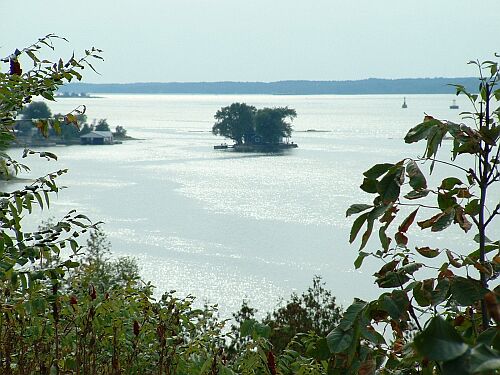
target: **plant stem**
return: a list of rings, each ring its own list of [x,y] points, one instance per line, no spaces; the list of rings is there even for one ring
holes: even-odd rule
[[[480,264],[484,266],[485,262],[486,228],[485,213],[486,199],[488,184],[488,171],[490,147],[485,142],[481,142],[481,150],[479,154],[480,180],[479,184],[480,190],[480,208],[478,222],[479,220],[479,248],[480,256],[479,258]],[[480,122],[480,131],[484,129],[488,131],[490,119],[489,106],[490,96],[488,83],[485,83],[486,96],[485,99],[485,109],[483,113],[481,105]],[[481,302],[481,309],[483,330],[487,329],[489,325],[489,319],[485,301],[484,298]],[[480,280],[483,287],[487,289],[488,286],[485,272],[480,271]]]

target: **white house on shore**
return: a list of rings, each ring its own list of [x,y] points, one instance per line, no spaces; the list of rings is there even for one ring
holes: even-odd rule
[[[84,135],[80,136],[80,140],[82,145],[103,145],[112,144],[114,143],[113,139],[113,135],[111,131],[91,131],[91,132]]]

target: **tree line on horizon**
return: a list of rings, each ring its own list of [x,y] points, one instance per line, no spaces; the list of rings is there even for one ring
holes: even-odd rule
[[[233,81],[211,82],[173,82],[129,83],[119,84],[107,83],[103,84],[89,83],[71,83],[64,86],[64,91],[71,91],[77,93],[125,93],[148,94],[260,94],[283,95],[322,95],[335,94],[339,95],[378,94],[454,94],[454,90],[451,84],[460,84],[470,92],[475,92],[477,78],[471,77],[461,77],[449,78],[440,77],[436,78],[418,78],[384,79],[372,78],[360,80],[330,81],[296,80],[269,82],[237,82]]]

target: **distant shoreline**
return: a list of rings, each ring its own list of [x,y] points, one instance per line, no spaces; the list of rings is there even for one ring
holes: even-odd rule
[[[389,94],[407,95],[416,94],[455,94],[456,88],[451,85],[456,84],[465,86],[468,91],[476,92],[479,83],[477,78],[467,77],[441,78],[383,79],[370,79],[351,81],[288,81],[266,82],[174,82],[162,83],[157,82],[145,83],[113,83],[103,84],[81,83],[71,83],[64,86],[62,90],[74,93],[109,94],[190,94],[235,95],[242,94],[246,95],[257,94],[280,95],[356,95]]]

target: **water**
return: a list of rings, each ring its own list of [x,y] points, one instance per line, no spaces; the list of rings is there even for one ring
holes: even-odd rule
[[[95,220],[102,220],[116,256],[129,255],[137,257],[143,277],[157,286],[156,295],[175,288],[181,295],[194,294],[200,302],[219,303],[222,315],[227,316],[238,308],[244,298],[263,312],[273,309],[281,297],[288,297],[292,291],[300,292],[309,286],[314,275],[321,275],[341,304],[348,305],[353,297],[372,298],[378,293],[371,276],[379,264],[369,262],[360,270],[354,270],[353,262],[357,255],[357,246],[347,244],[352,220],[344,217],[350,203],[370,203],[370,198],[358,188],[364,171],[377,162],[398,161],[407,156],[417,157],[423,149],[423,145],[405,145],[402,139],[407,130],[422,120],[424,111],[437,117],[458,121],[458,111],[448,109],[453,97],[449,95],[423,95],[407,96],[408,109],[401,109],[402,97],[387,95],[358,96],[180,95],[106,95],[95,99],[63,99],[50,104],[53,112],[68,112],[82,103],[87,106],[89,119],[105,117],[112,126],[123,125],[130,135],[139,139],[112,146],[72,146],[51,148],[60,157],[56,163],[33,158],[29,162],[36,176],[58,168],[69,168],[69,173],[60,179],[60,184],[68,186],[53,203],[51,211],[41,215],[59,217],[73,207]],[[293,140],[300,148],[281,155],[241,154],[213,150],[213,145],[225,141],[210,134],[214,114],[221,107],[235,102],[245,102],[257,107],[289,106],[297,110]],[[463,237],[457,230],[443,234],[433,235],[418,233],[413,245],[434,242],[456,247],[457,239]],[[375,237],[368,247],[378,248]],[[329,132],[304,132],[309,129],[325,130]],[[456,103],[466,109],[466,103],[459,99]]]

